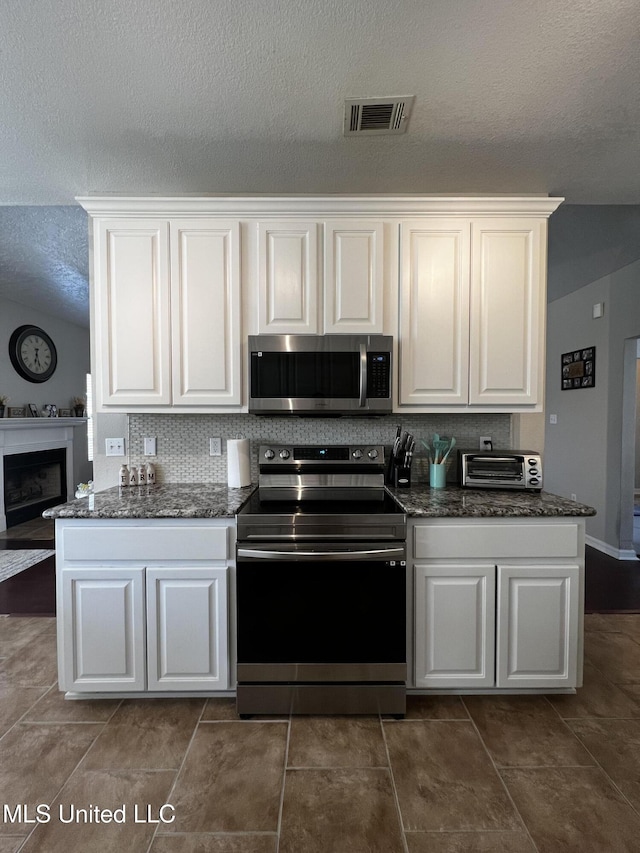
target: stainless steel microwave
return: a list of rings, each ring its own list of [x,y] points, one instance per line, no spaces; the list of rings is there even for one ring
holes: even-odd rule
[[[380,335],[335,335],[268,335],[248,336],[249,356],[249,413],[264,415],[298,415],[333,416],[382,415],[392,413],[391,381],[392,373],[392,337]]]
[[[483,488],[512,489],[532,491],[541,491],[543,483],[541,458],[538,453],[524,450],[508,451],[460,451],[458,457],[460,485],[464,487]]]

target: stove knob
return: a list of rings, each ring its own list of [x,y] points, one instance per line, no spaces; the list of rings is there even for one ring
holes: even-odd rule
[[[286,449],[282,449],[279,454],[280,458],[284,460],[288,459],[290,455],[290,451]]]
[[[264,456],[267,460],[271,460],[274,458],[275,454],[273,450],[271,449],[267,449],[264,454]]]
[[[359,449],[357,449],[353,451],[352,455],[354,459],[358,460],[362,458],[362,451]]]
[[[373,460],[377,458],[378,457],[378,453],[377,449],[374,448],[368,451],[368,457]]]

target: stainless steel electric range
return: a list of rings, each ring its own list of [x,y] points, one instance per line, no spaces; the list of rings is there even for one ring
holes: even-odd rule
[[[307,714],[358,714],[383,713],[404,716],[406,705],[406,517],[384,489],[385,460],[383,446],[271,445],[259,449],[259,489],[237,516],[237,611],[238,667],[237,708],[240,715],[292,713]]]

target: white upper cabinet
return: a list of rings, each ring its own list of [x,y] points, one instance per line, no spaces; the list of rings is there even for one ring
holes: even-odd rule
[[[348,218],[322,221],[283,220],[258,223],[258,332],[269,334],[316,334],[320,333],[371,334],[383,332],[384,275],[383,264],[383,222]],[[321,255],[323,263],[323,276],[319,272]]]
[[[408,221],[401,224],[401,290],[399,340],[399,405],[434,411],[456,410],[463,407],[487,411],[531,411],[541,409],[543,397],[543,369],[546,297],[546,217],[505,216]]]
[[[542,370],[541,359],[544,335],[545,297],[546,220],[505,218],[474,221],[472,225],[472,262],[470,312],[470,348],[471,352],[469,400],[471,404],[511,405],[534,404],[542,400],[541,378]]]
[[[122,220],[111,219],[97,222],[94,236],[96,275],[95,287],[96,299],[95,352],[102,385],[101,399],[104,405],[128,406],[169,404],[171,400],[169,300],[170,296],[168,222],[150,219]]]
[[[401,236],[400,377],[400,403],[424,406],[439,404],[467,405],[468,400],[469,316],[469,222],[453,220],[415,221],[402,223]]]
[[[96,251],[96,312],[94,325],[96,362],[100,379],[96,403],[107,408],[156,411],[170,407],[217,407],[241,405],[240,274],[239,222],[211,219],[102,219],[96,220],[94,236]]]
[[[383,223],[354,220],[336,220],[324,222],[324,332],[329,333],[383,334],[384,271],[383,266]]]
[[[286,221],[258,222],[258,233],[259,333],[273,334],[302,333],[314,334],[318,332],[318,251],[317,222]]]
[[[237,221],[177,220],[171,222],[171,300],[173,405],[195,405],[216,406],[224,403],[241,406],[240,299],[239,285],[240,275],[239,225]]]

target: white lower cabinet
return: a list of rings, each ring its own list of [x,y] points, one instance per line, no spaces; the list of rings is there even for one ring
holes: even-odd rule
[[[415,565],[416,625],[416,685],[425,687],[492,686],[494,681],[495,566],[477,565]]]
[[[173,568],[160,568],[146,569],[147,623],[147,685],[149,690],[187,690],[224,689],[228,686],[227,611],[226,566],[216,568],[184,568],[179,573]]]
[[[88,522],[59,520],[56,527],[57,553],[58,652],[60,690],[72,693],[143,693],[217,691],[229,689],[229,577],[235,526],[218,522],[207,524],[171,520],[152,522],[116,521]]]
[[[59,665],[59,683],[62,690],[78,692],[136,691],[145,689],[144,569],[107,569],[81,568],[65,570],[62,577],[62,600],[59,604],[59,630],[63,629],[66,641],[62,647]]]
[[[580,612],[579,580],[581,568],[577,565],[529,566],[524,569],[518,566],[498,565],[497,570],[497,627],[496,670],[498,687],[572,687],[576,685],[578,631]]]
[[[564,518],[553,522],[547,519],[526,521],[438,521],[412,524],[409,540],[414,574],[412,613],[414,627],[413,666],[415,688],[473,690],[504,690],[569,689],[581,686],[584,579],[584,521]]]

